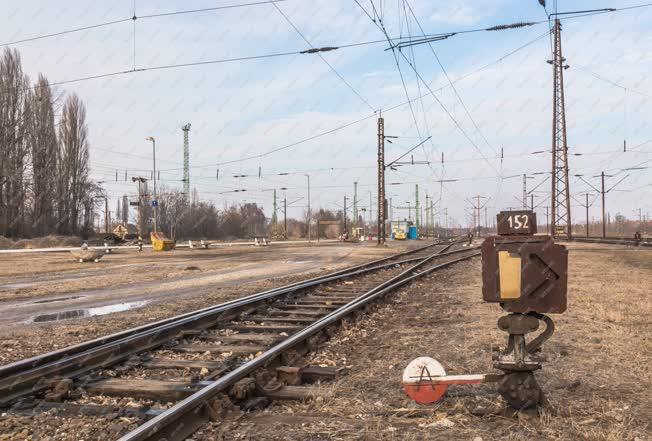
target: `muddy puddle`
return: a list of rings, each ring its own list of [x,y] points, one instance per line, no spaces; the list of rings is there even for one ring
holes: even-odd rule
[[[133,309],[142,307],[149,303],[149,301],[138,301],[134,302],[129,302],[113,304],[103,306],[88,308],[67,310],[54,313],[36,315],[29,320],[30,323],[38,323],[58,321],[80,318],[84,318],[96,316],[100,316],[118,312],[122,312]]]

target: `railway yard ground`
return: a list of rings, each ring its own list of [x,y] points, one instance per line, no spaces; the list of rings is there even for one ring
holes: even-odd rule
[[[78,263],[67,253],[53,253],[4,255],[0,261],[0,303],[2,310],[0,317],[0,365],[139,325],[229,300],[391,254],[406,248],[403,244],[383,250],[374,246],[343,244],[322,244],[315,247],[289,243],[265,247],[241,247],[198,249],[181,249],[168,253],[153,253],[150,249],[141,253],[117,250],[107,255],[97,263]],[[55,318],[66,318],[66,314],[98,314],[92,318],[59,320]]]
[[[426,355],[440,360],[449,374],[491,373],[492,345],[504,345],[506,334],[497,329],[496,320],[503,314],[499,306],[481,301],[481,261],[478,256],[446,267],[403,286],[352,319],[344,321],[331,338],[304,354],[300,364],[344,368],[342,375],[316,386],[311,399],[274,401],[264,409],[245,413],[232,408],[200,427],[189,439],[198,440],[500,440],[652,440],[651,357],[652,249],[606,244],[569,243],[568,311],[552,316],[557,329],[542,351],[547,360],[536,376],[545,394],[545,403],[536,410],[517,412],[508,409],[495,390],[495,385],[452,386],[444,400],[426,407],[412,402],[404,393],[400,384],[403,369],[413,358]],[[98,264],[77,264],[64,254],[3,256],[0,266],[0,365],[178,314],[183,313],[403,251],[404,243],[383,250],[369,245],[334,244],[177,251],[154,257],[150,252],[106,255]],[[27,416],[3,411],[0,421],[0,440],[112,440],[136,428],[136,420],[116,413],[96,417],[61,415],[50,411]],[[129,398],[106,398],[102,404],[129,406]],[[166,408],[165,403],[139,401],[138,405]],[[118,312],[93,316],[102,307]]]

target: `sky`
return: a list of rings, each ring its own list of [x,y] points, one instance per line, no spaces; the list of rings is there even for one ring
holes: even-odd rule
[[[436,219],[443,224],[443,209],[447,209],[449,226],[470,224],[470,198],[480,195],[490,218],[501,209],[520,208],[524,172],[540,219],[549,205],[552,125],[552,70],[546,13],[536,0],[373,1],[390,38],[463,31],[523,21],[544,23],[505,31],[461,33],[440,41],[391,52],[380,28],[366,14],[373,15],[371,0],[329,0],[291,0],[208,11],[152,17],[146,15],[256,2],[252,0],[71,1],[2,0],[5,12],[0,29],[0,43],[20,50],[25,72],[34,79],[42,72],[53,83],[118,72],[126,73],[53,86],[59,97],[76,92],[86,104],[93,178],[102,182],[112,200],[111,210],[123,193],[134,199],[137,189],[130,176],[151,176],[153,146],[144,138],[154,136],[161,187],[181,190],[183,174],[183,124],[190,123],[190,180],[200,199],[212,201],[218,206],[246,201],[259,203],[271,217],[274,188],[279,201],[287,197],[289,217],[300,217],[308,204],[308,176],[311,208],[341,209],[345,195],[352,206],[354,182],[358,182],[358,206],[368,209],[371,191],[373,217],[376,212],[377,116],[382,112],[386,135],[398,136],[385,145],[387,164],[425,140],[401,161],[412,161],[386,173],[387,197],[392,199],[394,219],[408,216],[404,206],[414,206],[416,184],[423,205],[426,193],[435,204]],[[648,116],[652,110],[652,86],[647,75],[652,71],[652,6],[564,20],[561,45],[569,67],[564,73],[573,220],[585,220],[584,193],[589,192],[590,218],[600,218],[600,201],[593,186],[599,188],[601,171],[608,175],[607,211],[633,218],[652,213],[652,132]],[[636,0],[558,1],[559,12],[641,4]],[[339,50],[251,59],[240,58],[305,50],[311,47],[340,46]],[[117,23],[30,41],[15,41],[112,21]],[[177,67],[166,66],[217,60],[232,61]]]

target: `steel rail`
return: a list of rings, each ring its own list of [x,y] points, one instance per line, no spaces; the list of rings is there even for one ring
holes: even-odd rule
[[[397,262],[382,263],[374,266],[368,266],[377,262],[391,260],[409,253],[400,253],[389,257],[359,265],[324,276],[290,285],[286,288],[267,291],[179,316],[177,320],[168,319],[158,326],[145,326],[139,331],[105,343],[92,345],[88,349],[70,353],[64,350],[57,351],[60,355],[36,366],[30,365],[28,360],[11,365],[7,365],[5,371],[12,367],[11,374],[0,377],[0,406],[7,406],[18,399],[49,388],[48,384],[42,380],[47,376],[73,378],[78,377],[94,369],[116,364],[138,353],[153,349],[174,338],[186,328],[200,329],[214,326],[221,315],[261,301],[332,281],[363,274],[399,264],[424,259],[417,257]],[[409,252],[411,253],[420,251],[442,243],[434,243]],[[451,242],[436,253],[441,254],[452,246],[455,242]],[[23,371],[19,367],[27,367]]]
[[[308,284],[316,282],[326,278],[338,276],[345,277],[349,272],[353,272],[366,267],[407,255],[417,253],[431,247],[440,245],[448,241],[442,240],[428,245],[349,267],[321,276],[293,283],[280,287],[252,294],[244,297],[164,319],[136,327],[60,349],[11,363],[0,367],[0,380],[6,376],[22,370],[35,368],[58,358],[70,356],[132,335],[168,324],[205,312],[233,305],[238,305],[244,301],[261,299],[265,296],[276,294],[280,295],[304,288]]]
[[[140,441],[165,439],[181,439],[196,430],[197,424],[207,421],[209,412],[204,404],[228,387],[257,369],[262,367],[282,353],[357,309],[369,303],[379,297],[408,283],[417,278],[480,254],[473,248],[463,251],[474,251],[473,253],[438,265],[433,266],[412,275],[405,277],[430,261],[435,255],[426,258],[405,271],[360,296],[347,304],[323,317],[307,327],[266,351],[252,360],[236,368],[211,384],[196,392],[119,439],[119,441]],[[190,415],[192,424],[188,424],[180,420],[184,417]]]
[[[636,245],[636,239],[627,237],[620,238],[616,237],[599,238],[589,237],[590,238],[582,237],[573,237],[571,241],[587,243],[600,243],[604,244],[625,245]],[[638,245],[639,246],[647,247],[652,246],[652,241],[646,238],[645,239],[641,239]]]

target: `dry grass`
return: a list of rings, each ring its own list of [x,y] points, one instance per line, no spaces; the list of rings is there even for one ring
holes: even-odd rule
[[[348,365],[351,373],[331,386],[335,395],[303,403],[277,403],[265,412],[247,416],[236,422],[209,425],[193,439],[318,440],[447,440],[451,439],[482,440],[644,440],[650,438],[651,403],[650,396],[650,288],[652,284],[652,250],[624,249],[601,245],[570,245],[569,311],[553,317],[557,326],[556,332],[542,350],[549,360],[542,371],[536,374],[550,404],[533,413],[511,413],[491,385],[452,387],[444,401],[432,406],[419,406],[407,399],[400,387],[401,372],[409,361],[420,355],[429,355],[442,361],[449,373],[475,373],[491,371],[491,344],[504,344],[505,336],[494,326],[502,311],[481,301],[479,259],[451,268],[413,285],[394,296],[391,302],[337,335],[308,361],[312,363]]]

